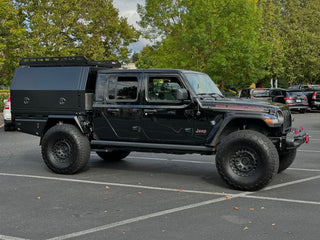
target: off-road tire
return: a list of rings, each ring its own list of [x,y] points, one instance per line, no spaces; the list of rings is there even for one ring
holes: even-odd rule
[[[96,151],[98,152],[96,152],[98,156],[104,160],[109,161],[119,161],[123,159],[129,155],[130,153],[130,151],[118,150],[112,150],[114,151],[102,152]]]
[[[76,126],[68,124],[64,124],[60,125],[57,125],[49,129],[45,134],[41,142],[42,152],[42,156],[45,163],[53,172],[61,174],[73,174],[85,167],[90,157],[90,144],[86,136],[84,136]]]
[[[297,151],[297,149],[290,149],[292,150],[282,151],[284,152],[279,152],[279,166],[278,173],[280,173],[286,169],[292,164],[295,159]]]
[[[279,156],[276,148],[269,138],[258,132],[250,130],[241,130],[232,133],[225,137],[217,147],[216,162],[216,166],[219,173],[224,181],[233,188],[238,190],[253,191],[261,189],[267,185],[273,178],[277,174],[279,166]]]

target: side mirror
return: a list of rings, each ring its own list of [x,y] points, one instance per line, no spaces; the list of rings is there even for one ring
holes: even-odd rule
[[[3,100],[4,104],[8,103],[7,102],[7,99]]]
[[[180,89],[176,89],[176,99],[181,101],[189,99],[188,98],[188,91],[184,88],[178,88]]]

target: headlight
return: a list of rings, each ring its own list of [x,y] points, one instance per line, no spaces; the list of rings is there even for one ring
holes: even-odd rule
[[[284,116],[282,111],[280,110],[278,110],[276,114],[279,122],[281,125],[284,121]]]
[[[267,117],[263,120],[268,124],[277,125],[279,125],[283,124],[284,120],[284,116],[282,111],[278,110],[275,115],[271,115],[269,114],[265,116]]]

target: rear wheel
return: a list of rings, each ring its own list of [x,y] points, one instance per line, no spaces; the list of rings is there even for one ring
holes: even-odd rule
[[[49,129],[45,134],[42,140],[42,156],[45,163],[53,172],[58,173],[67,174],[71,174],[75,173],[85,167],[90,157],[90,144],[86,136],[83,135],[78,128],[73,125],[67,124],[63,124],[61,125],[57,125]]]
[[[114,151],[104,152],[100,152],[98,151],[96,152],[98,156],[104,160],[109,161],[119,161],[126,157],[130,154],[130,151],[116,150],[112,150]]]
[[[271,181],[278,171],[279,165],[279,158],[277,150],[271,140],[264,135],[258,132],[249,130],[243,130],[234,132],[225,137],[217,147],[216,164],[218,171],[224,181],[234,189],[250,191],[258,190],[266,186]]]
[[[292,150],[282,151],[284,152],[279,152],[279,166],[278,173],[282,172],[283,171],[289,167],[293,162],[296,156],[297,149],[290,149]]]

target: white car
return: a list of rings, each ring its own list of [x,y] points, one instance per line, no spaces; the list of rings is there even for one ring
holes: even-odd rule
[[[4,130],[6,131],[13,130],[14,128],[14,124],[12,120],[11,113],[11,97],[9,96],[10,97],[6,100],[4,100],[4,104],[5,104],[3,112],[4,124]]]

